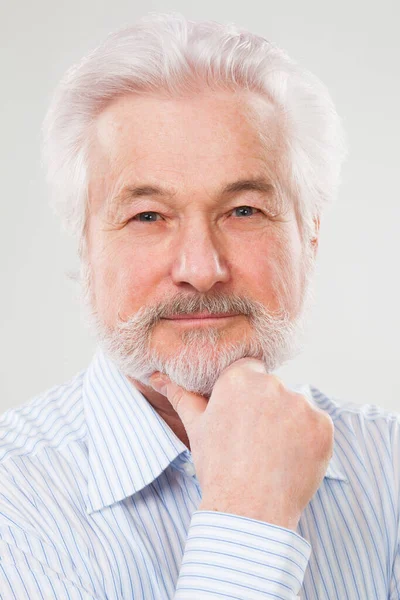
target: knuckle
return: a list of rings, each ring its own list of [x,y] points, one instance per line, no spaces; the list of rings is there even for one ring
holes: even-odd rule
[[[311,416],[311,419],[315,414],[316,412],[308,397],[304,394],[302,394],[298,392],[293,392],[293,396],[297,402],[298,406],[298,408],[306,413],[306,414]]]
[[[222,371],[217,382],[223,382],[229,385],[233,385],[235,386],[243,384],[248,385],[249,381],[254,378],[255,373],[267,375],[263,363],[259,360],[251,358],[242,358],[232,363]]]
[[[242,376],[241,372],[235,369],[230,366],[224,370],[220,375],[214,387],[224,386],[228,386],[235,385],[239,381],[240,381]]]
[[[282,390],[286,390],[286,387],[282,379],[277,376],[277,375],[273,374],[269,374],[267,375],[268,379],[268,384],[273,388],[279,391]]]
[[[334,440],[334,425],[332,419],[326,412],[316,409],[314,412],[314,424],[313,426],[315,447],[319,455],[325,456],[328,454],[332,457]]]
[[[260,360],[254,358],[248,357],[244,357],[232,363],[224,369],[223,373],[239,372],[256,371],[262,373],[266,373],[265,367],[264,363]]]
[[[334,424],[329,414],[316,406],[314,406],[306,395],[296,392],[294,395],[298,403],[297,406],[299,412],[299,416],[302,415],[303,421],[303,425],[306,431],[312,452],[316,456],[321,457],[332,456],[334,439]]]
[[[325,439],[328,441],[333,441],[335,428],[334,430],[334,424],[331,418],[327,413],[323,413],[323,420],[322,418],[323,427],[325,434]]]
[[[261,389],[266,389],[273,393],[278,393],[288,392],[283,380],[276,375],[267,373],[262,362],[256,359],[251,359],[245,358],[234,362],[223,370],[218,379],[215,386],[231,387],[235,389],[255,385]]]

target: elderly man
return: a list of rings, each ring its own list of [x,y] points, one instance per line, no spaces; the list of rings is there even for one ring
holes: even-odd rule
[[[192,23],[174,14],[151,16],[114,34],[66,74],[56,91],[44,125],[44,152],[54,196],[69,228],[78,236],[84,306],[100,345],[89,367],[70,381],[3,415],[1,454],[0,580],[3,599],[162,600],[242,599],[375,600],[400,598],[399,512],[399,418],[377,407],[338,403],[311,385],[286,386],[272,371],[298,354],[313,296],[312,284],[322,210],[335,194],[345,149],[340,123],[324,85],[262,37],[212,22]]]

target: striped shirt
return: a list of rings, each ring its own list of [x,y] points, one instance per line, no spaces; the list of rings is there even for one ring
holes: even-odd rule
[[[400,594],[399,509],[400,416],[375,406],[339,402],[307,384],[286,387],[307,395],[310,401],[330,415],[335,427],[334,452],[321,485],[304,510],[296,531],[236,514],[197,510],[202,495],[190,452],[140,392],[121,373],[101,350],[97,350],[89,367],[67,383],[50,390],[18,408],[7,411],[0,421],[0,597],[5,600],[59,599],[100,600],[138,600],[269,599],[346,600],[399,600]]]

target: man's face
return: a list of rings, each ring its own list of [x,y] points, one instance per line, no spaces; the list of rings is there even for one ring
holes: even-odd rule
[[[153,371],[162,370],[180,385],[208,396],[222,369],[243,356],[253,356],[265,361],[268,370],[272,370],[295,352],[298,333],[295,324],[301,315],[308,280],[305,268],[305,254],[292,202],[278,197],[271,176],[279,161],[280,134],[278,121],[267,100],[253,96],[262,112],[262,123],[270,145],[267,149],[260,141],[254,124],[244,114],[246,96],[227,92],[205,93],[183,99],[125,96],[115,101],[101,113],[95,124],[90,164],[90,208],[87,234],[88,262],[91,278],[91,304],[98,335],[106,349],[127,375],[146,384]],[[236,316],[196,322],[166,318],[199,312],[223,314],[234,312]]]

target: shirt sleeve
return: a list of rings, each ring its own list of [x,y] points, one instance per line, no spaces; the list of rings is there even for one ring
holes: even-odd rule
[[[27,533],[16,527],[0,527],[0,600],[98,600],[73,571],[71,561],[35,535]]]
[[[195,511],[192,517],[178,579],[174,600],[199,600],[229,598],[237,600],[260,600],[264,598],[279,600],[293,600],[300,590],[311,553],[311,546],[308,541],[292,530],[254,519],[232,514],[213,511]]]

